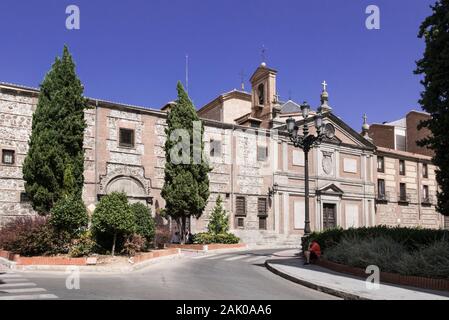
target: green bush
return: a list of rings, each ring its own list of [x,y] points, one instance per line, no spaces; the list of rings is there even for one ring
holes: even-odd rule
[[[405,245],[389,237],[381,236],[376,238],[361,239],[356,237],[346,237],[342,238],[339,244],[327,249],[323,256],[324,258],[334,262],[364,269],[370,265],[375,265],[379,267],[381,271],[386,272],[396,273],[409,276],[418,276],[441,279],[449,279],[449,242],[444,240],[440,240],[426,246],[421,245],[410,251]]]
[[[50,222],[55,229],[61,231],[65,231],[71,234],[75,235],[86,229],[88,224],[88,216],[86,208],[81,198],[74,196],[67,196],[60,199],[51,210],[51,215]]]
[[[155,222],[151,214],[151,210],[148,207],[141,203],[135,203],[131,205],[131,209],[133,213],[134,217],[135,225],[135,233],[145,238],[149,242],[153,241],[155,234]]]
[[[194,235],[193,243],[198,244],[205,244],[203,245],[210,244],[236,244],[240,242],[240,239],[234,235],[229,233],[223,234],[201,233]]]
[[[72,241],[72,244],[69,251],[69,255],[72,257],[81,257],[88,256],[93,253],[95,252],[97,245],[93,238],[91,231],[87,231],[82,234],[81,234],[79,238]]]
[[[111,254],[114,255],[117,241],[117,238],[135,233],[135,221],[133,213],[127,199],[127,194],[115,192],[102,197],[92,217],[92,225],[94,234],[103,240],[107,237],[112,237],[112,247]]]
[[[218,196],[215,207],[214,208],[210,216],[210,220],[208,226],[208,232],[214,234],[224,234],[228,232],[229,230],[229,220],[226,212],[223,207],[223,202],[221,196]]]
[[[333,229],[318,233],[316,232],[303,239],[303,248],[307,248],[309,244],[312,240],[316,240],[320,245],[324,252],[329,248],[333,247],[340,243],[343,238],[349,238],[366,239],[382,237],[387,237],[405,246],[405,249],[411,251],[422,246],[433,244],[434,242],[441,241],[449,242],[449,230],[438,230],[411,228],[379,226],[376,227],[368,227],[344,230],[342,229]]]

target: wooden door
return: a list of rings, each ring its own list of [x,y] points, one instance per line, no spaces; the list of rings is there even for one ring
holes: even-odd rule
[[[324,204],[323,207],[323,229],[325,230],[334,228],[337,226],[336,221],[336,205],[334,204]]]

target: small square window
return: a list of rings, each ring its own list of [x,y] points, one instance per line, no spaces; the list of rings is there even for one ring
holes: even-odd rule
[[[15,151],[11,150],[2,150],[2,164],[11,165],[13,165],[15,162]]]
[[[268,147],[264,146],[258,146],[257,151],[257,160],[260,161],[266,161],[268,157]]]
[[[134,141],[135,137],[134,130],[130,129],[128,129],[120,128],[120,130],[119,145],[122,147],[133,148],[135,143]]]

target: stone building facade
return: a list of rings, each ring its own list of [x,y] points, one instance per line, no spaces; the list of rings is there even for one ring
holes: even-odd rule
[[[198,111],[205,125],[205,155],[213,169],[210,175],[210,199],[202,217],[191,221],[192,233],[203,231],[207,228],[209,214],[218,196],[222,196],[230,221],[231,230],[249,244],[288,244],[297,245],[304,228],[304,153],[293,147],[285,130],[285,120],[292,115],[301,126],[305,121],[313,133],[313,116],[304,121],[299,110],[299,105],[292,101],[279,102],[276,87],[277,71],[261,65],[251,78],[252,90],[248,92],[234,90],[220,96]],[[377,147],[369,135],[356,132],[335,115],[328,102],[326,86],[321,95],[321,110],[326,128],[336,133],[310,152],[311,228],[317,230],[339,226],[344,228],[385,224],[444,228],[444,218],[435,211],[434,201],[437,188],[430,157]],[[93,108],[84,112],[88,126],[85,133],[85,184],[83,196],[87,207],[92,213],[100,197],[114,191],[125,191],[131,201],[142,201],[150,207],[155,215],[165,205],[160,193],[164,182],[166,112],[176,104],[170,103],[161,110],[132,106],[94,99],[88,99]],[[36,107],[39,90],[0,82],[0,147],[2,154],[0,169],[0,219],[2,223],[16,217],[33,213],[24,191],[24,182],[22,178],[22,165],[28,149],[28,140],[31,133],[32,115]],[[407,206],[395,198],[403,180],[406,184]],[[398,175],[399,159],[405,159],[406,176]],[[379,196],[379,182],[382,178],[385,182],[384,195]],[[378,170],[379,156],[384,158],[384,172]],[[423,185],[427,186],[428,202],[423,203]],[[421,178],[424,163],[428,172],[427,178]]]

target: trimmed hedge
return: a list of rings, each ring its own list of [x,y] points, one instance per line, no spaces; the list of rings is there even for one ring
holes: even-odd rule
[[[445,241],[449,243],[449,230],[437,230],[413,228],[379,226],[378,226],[376,227],[365,227],[361,228],[344,230],[345,229],[332,229],[318,233],[316,232],[308,236],[303,238],[302,248],[307,248],[310,242],[314,240],[319,243],[323,252],[339,244],[343,238],[349,239],[354,238],[361,240],[383,237],[387,237],[400,244],[408,251],[414,251],[420,248],[420,247],[429,245],[439,241]]]
[[[240,239],[234,235],[229,233],[220,234],[206,233],[201,233],[194,235],[193,240],[194,244],[201,244],[205,245],[210,244],[238,244],[240,241]]]

